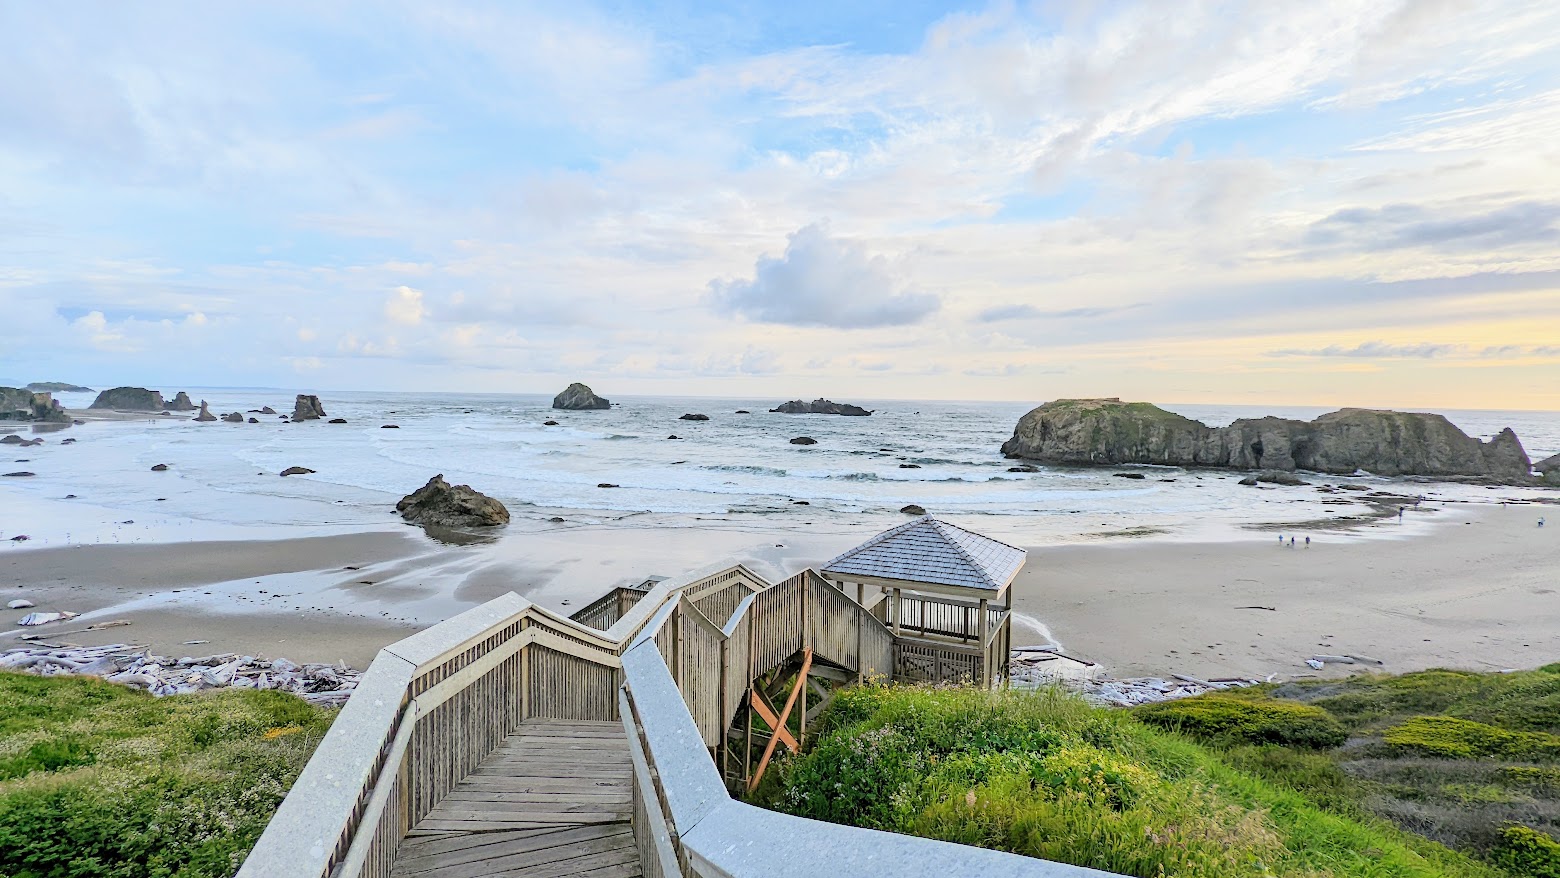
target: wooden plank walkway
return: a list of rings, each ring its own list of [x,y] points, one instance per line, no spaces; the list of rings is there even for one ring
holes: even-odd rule
[[[554,876],[589,876],[593,878],[639,878],[641,870],[630,826],[632,768],[623,726],[616,722],[528,720],[451,792],[401,841],[392,875],[396,878],[550,878]]]

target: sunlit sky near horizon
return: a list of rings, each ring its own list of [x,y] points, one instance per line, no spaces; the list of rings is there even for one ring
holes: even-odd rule
[[[0,3],[0,384],[54,379],[92,384],[553,392],[578,379],[608,396],[642,394],[1021,400],[1108,395],[1160,401],[1560,410],[1560,5],[1552,2],[1058,3],[599,3]]]

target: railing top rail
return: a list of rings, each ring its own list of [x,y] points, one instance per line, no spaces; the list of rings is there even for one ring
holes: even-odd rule
[[[536,607],[529,600],[510,592],[387,646],[382,652],[396,656],[420,668],[435,664],[467,647],[472,643],[479,642],[513,621],[519,614]]]
[[[721,628],[722,635],[729,639],[735,632],[737,626],[741,620],[751,609],[756,599],[756,593],[745,596],[735,609],[731,616]]]
[[[662,605],[672,594],[696,587],[706,580],[734,571],[737,575],[763,587],[768,585],[767,581],[742,564],[726,561],[710,565],[689,575],[663,580],[655,585],[644,597],[605,632],[606,637],[620,643],[634,643],[640,631],[659,611]]]

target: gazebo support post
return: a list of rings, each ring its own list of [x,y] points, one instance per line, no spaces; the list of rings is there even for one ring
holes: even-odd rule
[[[902,633],[900,620],[902,596],[902,589],[895,587],[892,592],[893,600],[892,607],[893,617],[893,629],[896,637],[901,636]]]
[[[979,644],[981,645],[983,658],[981,686],[990,686],[990,652],[987,640],[989,629],[988,599],[983,598],[979,600],[978,612]]]
[[[858,673],[857,685],[864,683],[865,673],[863,658],[864,641],[863,641],[865,626],[858,623],[856,627],[856,650]],[[865,587],[864,583],[857,583],[856,592],[856,603],[863,608],[858,612],[866,613],[864,601]],[[840,586],[843,593],[845,584],[842,579]]]

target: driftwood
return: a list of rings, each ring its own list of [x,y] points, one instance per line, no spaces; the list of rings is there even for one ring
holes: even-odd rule
[[[153,655],[143,647],[124,644],[88,647],[36,643],[0,652],[0,670],[21,671],[43,675],[74,674],[99,676],[108,681],[139,688],[158,696],[189,693],[220,688],[248,688],[282,691],[295,694],[314,704],[340,706],[356,687],[361,673],[342,664],[305,663],[301,665],[282,658],[272,659],[228,653],[199,657],[175,658]],[[111,623],[98,627],[114,627]]]

